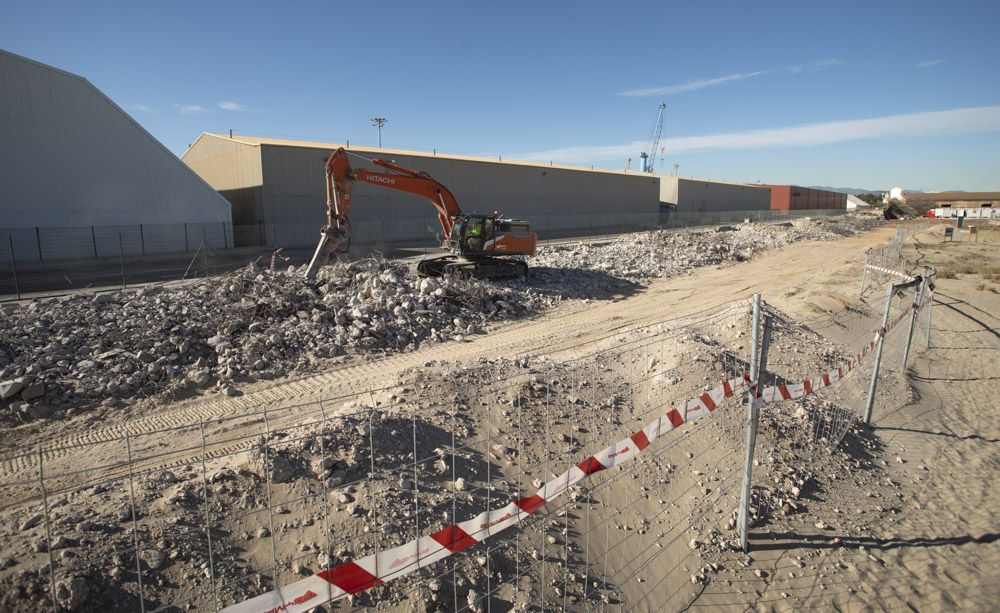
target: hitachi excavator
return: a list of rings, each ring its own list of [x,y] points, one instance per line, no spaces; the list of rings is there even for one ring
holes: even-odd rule
[[[516,256],[531,256],[535,255],[537,238],[526,221],[503,218],[496,211],[492,214],[463,213],[452,193],[443,185],[425,173],[406,169],[381,159],[369,159],[371,163],[391,172],[375,172],[351,167],[348,156],[363,158],[338,147],[326,162],[327,224],[321,231],[320,241],[306,272],[307,278],[314,278],[319,268],[329,262],[337,253],[346,251],[350,243],[350,209],[352,185],[356,181],[422,196],[434,206],[443,232],[443,246],[450,254],[421,260],[416,268],[421,276],[437,276],[450,273],[464,274],[480,278],[518,277],[527,274],[527,264]]]

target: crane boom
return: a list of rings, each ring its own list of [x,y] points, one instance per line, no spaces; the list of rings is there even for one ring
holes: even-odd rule
[[[661,102],[659,108],[656,122],[653,131],[650,143],[648,150],[641,153],[641,171],[649,173],[653,173],[654,169],[656,154],[662,130],[664,110],[666,106],[665,102]]]

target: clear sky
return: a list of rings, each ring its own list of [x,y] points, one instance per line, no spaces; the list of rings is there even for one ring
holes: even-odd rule
[[[671,2],[311,2],[64,2],[4,0],[0,30],[0,47],[87,77],[179,156],[202,131],[243,133],[369,145],[377,142],[371,116],[388,117],[383,133],[384,146],[622,168],[631,156],[633,169],[651,134],[659,102],[666,101],[662,169],[707,178],[865,188],[1000,190],[1000,1],[794,2],[690,0]]]

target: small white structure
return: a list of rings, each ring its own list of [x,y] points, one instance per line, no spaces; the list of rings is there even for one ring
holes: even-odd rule
[[[858,197],[854,195],[848,194],[847,197],[847,202],[846,206],[847,210],[870,209],[871,205]]]

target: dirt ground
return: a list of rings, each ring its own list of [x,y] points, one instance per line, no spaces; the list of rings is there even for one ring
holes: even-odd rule
[[[1000,480],[1000,403],[995,398],[1000,366],[1000,230],[981,228],[978,243],[942,242],[944,228],[934,227],[911,236],[902,255],[909,260],[941,270],[934,296],[930,346],[915,345],[908,378],[897,381],[898,402],[878,405],[872,431],[855,430],[838,460],[868,467],[838,484],[830,482],[809,499],[806,518],[758,528],[752,532],[750,558],[726,548],[701,555],[723,569],[705,580],[685,586],[677,600],[647,598],[649,585],[657,586],[677,565],[650,565],[636,584],[620,591],[626,609],[783,610],[994,610],[1000,599],[1000,520],[997,509]],[[239,398],[204,397],[168,404],[144,404],[116,417],[82,416],[56,424],[33,424],[8,434],[7,440],[44,441],[52,469],[112,461],[121,455],[120,438],[177,426],[178,432],[157,435],[155,446],[191,449],[169,460],[177,464],[194,461],[203,450],[191,447],[185,425],[362,391],[411,385],[427,373],[459,369],[502,358],[573,359],[620,331],[692,314],[758,292],[792,322],[812,320],[856,306],[865,249],[891,242],[897,224],[867,234],[831,241],[797,243],[741,263],[698,270],[689,275],[655,281],[634,293],[603,301],[571,301],[530,319],[507,323],[467,342],[451,342],[376,360],[335,364],[324,374],[253,384]],[[685,434],[685,445],[713,452],[695,460],[723,469],[722,475],[735,475],[740,468],[739,448],[712,442],[740,438],[738,416]],[[38,473],[33,456],[8,456],[0,462],[0,482],[26,482]],[[819,363],[805,340],[796,345],[803,358],[774,364],[789,375],[808,375]],[[645,497],[647,515],[693,525],[679,508],[672,516],[656,513],[657,496]],[[841,516],[855,512],[865,517],[863,534],[851,529]],[[4,519],[5,533],[12,536],[24,516],[12,513]],[[216,427],[235,439],[242,434],[237,420]],[[747,341],[734,336],[722,339],[734,352]],[[12,546],[2,554],[24,563],[25,554]],[[678,449],[672,463],[695,467]],[[868,306],[879,305],[877,291],[865,294]],[[618,492],[612,488],[605,492],[609,504]],[[860,458],[850,444],[866,450]],[[815,527],[817,517],[824,518],[824,528]],[[678,477],[674,486],[689,485]],[[260,425],[247,423],[247,433]],[[295,409],[285,413],[294,422]]]

